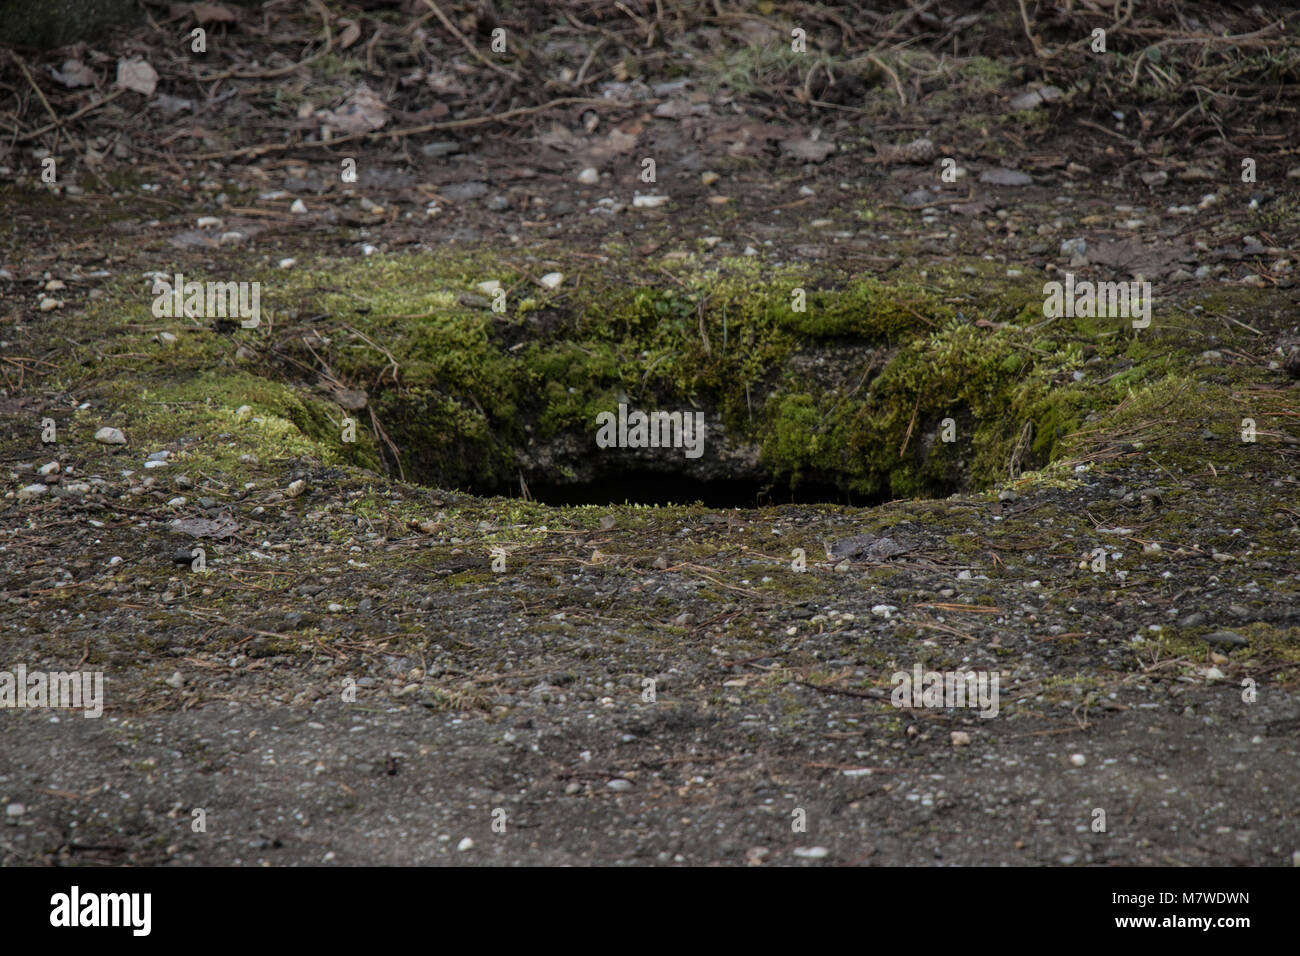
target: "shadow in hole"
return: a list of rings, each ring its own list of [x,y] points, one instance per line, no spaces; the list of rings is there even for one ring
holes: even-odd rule
[[[732,479],[698,480],[685,475],[639,471],[616,474],[597,481],[581,483],[561,483],[527,480],[530,497],[540,503],[555,506],[639,504],[644,505],[689,505],[697,502],[714,509],[749,508],[785,504],[832,504],[864,507],[883,503],[887,497],[872,498],[850,494],[830,484],[806,483],[792,489],[755,479]],[[470,488],[471,494],[522,497],[517,483],[514,487]]]

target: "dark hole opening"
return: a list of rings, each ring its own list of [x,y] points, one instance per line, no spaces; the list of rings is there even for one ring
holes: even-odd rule
[[[689,505],[698,502],[712,509],[749,508],[786,504],[835,504],[862,507],[877,505],[889,500],[887,496],[868,496],[849,493],[829,483],[805,482],[794,488],[754,478],[702,479],[683,474],[643,471],[627,471],[587,482],[564,483],[526,479],[529,497],[543,504],[557,506],[642,504],[647,505]],[[524,496],[517,481],[513,486],[471,487],[469,493],[519,498]]]

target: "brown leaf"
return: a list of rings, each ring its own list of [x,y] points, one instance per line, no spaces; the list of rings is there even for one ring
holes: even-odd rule
[[[339,36],[339,45],[341,49],[347,49],[359,39],[361,32],[359,25],[354,21],[339,21],[346,22],[346,26]]]
[[[807,137],[783,140],[780,145],[783,153],[789,157],[804,162],[820,163],[825,161],[835,150],[834,144],[824,140],[814,140]]]
[[[117,72],[116,85],[142,94],[147,97],[152,96],[156,88],[158,75],[149,63],[139,58],[128,59],[119,59]]]
[[[366,85],[362,84],[354,90],[337,110],[325,110],[319,114],[322,122],[336,130],[349,134],[371,132],[384,126],[388,121],[387,107],[383,100]]]
[[[1093,264],[1107,266],[1127,272],[1131,275],[1141,274],[1149,278],[1161,275],[1176,268],[1178,263],[1193,257],[1193,253],[1187,246],[1179,244],[1145,246],[1135,235],[1122,240],[1099,243],[1088,248],[1088,259]]]
[[[364,391],[349,389],[337,389],[334,394],[335,400],[344,410],[355,411],[366,407],[368,398]]]
[[[92,86],[96,84],[96,74],[81,61],[69,59],[64,63],[61,71],[51,69],[51,73],[55,79],[68,87]]]
[[[197,2],[190,5],[190,12],[195,18],[199,24],[218,23],[233,23],[237,22],[239,15],[237,11],[221,3],[203,2]]]
[[[239,529],[239,523],[230,515],[222,515],[218,519],[198,518],[177,519],[171,523],[171,529],[177,533],[189,534],[195,537],[220,539],[233,536]]]

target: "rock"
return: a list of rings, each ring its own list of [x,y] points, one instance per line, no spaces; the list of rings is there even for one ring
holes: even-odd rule
[[[886,165],[899,163],[918,164],[925,164],[933,161],[937,153],[936,147],[932,140],[925,138],[919,138],[905,145],[875,146],[880,161]]]
[[[508,210],[511,204],[509,198],[501,194],[496,194],[489,199],[486,204],[488,209],[495,212],[502,212]]]
[[[289,497],[297,497],[301,495],[305,489],[306,484],[303,479],[298,479],[290,483],[286,491]]]
[[[181,689],[184,685],[184,679],[182,674],[178,671],[174,671],[172,675],[165,680],[166,684],[176,689]]]
[[[718,182],[721,178],[719,174],[713,171],[705,171],[700,175],[701,183],[706,186],[710,186]]]
[[[999,167],[999,168],[985,170],[979,177],[980,182],[996,185],[1015,187],[1020,187],[1032,185],[1034,181],[1030,176],[1022,172]]]
[[[619,778],[608,781],[607,788],[615,791],[624,792],[632,789],[634,785],[630,780]]]
[[[1073,753],[1069,759],[1071,764],[1076,767],[1082,767],[1086,765],[1087,759],[1085,755],[1081,753]]]
[[[1030,110],[1035,108],[1043,103],[1043,99],[1038,91],[1031,91],[1020,95],[1012,99],[1009,105],[1012,110],[1021,111]]]
[[[42,296],[39,300],[38,307],[41,312],[48,312],[56,309],[62,307],[62,301],[46,296]]]
[[[26,810],[25,805],[15,802],[7,805],[6,808],[6,816],[11,817],[17,817],[25,814]]]
[[[808,859],[823,859],[829,855],[829,851],[826,847],[820,846],[813,846],[811,847],[798,847],[793,850],[793,854],[798,857]]]
[[[671,198],[666,195],[646,195],[638,194],[634,196],[632,204],[634,208],[656,208],[669,202]]]
[[[46,494],[49,490],[46,484],[34,483],[19,489],[17,496],[19,500],[33,500]]]
[[[1088,264],[1087,251],[1087,242],[1085,238],[1079,237],[1061,241],[1060,256],[1068,257],[1070,266],[1076,268]]]
[[[559,272],[551,272],[542,276],[539,281],[542,286],[548,290],[552,291],[558,288],[563,282],[565,277],[563,273]]]
[[[971,745],[971,738],[970,734],[964,731],[953,731],[950,736],[953,747],[964,747]]]
[[[913,546],[907,543],[898,541],[892,537],[867,534],[838,540],[826,545],[827,557],[834,560],[847,559],[864,559],[874,561],[882,561],[914,550]]]
[[[474,842],[471,838],[465,837],[457,844],[457,852],[465,852],[473,848]]]
[[[1231,631],[1217,631],[1204,636],[1202,639],[1208,643],[1223,646],[1246,646],[1249,642],[1247,638],[1241,635]]]
[[[456,153],[460,151],[460,144],[452,141],[439,141],[426,144],[421,148],[421,152],[425,157],[436,158]]]
[[[110,427],[102,427],[94,434],[94,440],[102,444],[113,445],[123,445],[127,444],[125,434],[119,429]]]
[[[487,194],[489,190],[487,183],[480,181],[467,181],[459,183],[453,183],[439,189],[439,195],[446,200],[457,202],[481,198]]]
[[[1146,186],[1153,188],[1165,184],[1168,180],[1168,173],[1163,170],[1158,170],[1152,172],[1142,173],[1140,177]]]
[[[300,199],[295,199],[291,205],[290,211],[295,214],[306,214],[308,210],[304,202]]]
[[[594,185],[598,183],[600,178],[599,171],[594,167],[586,167],[578,174],[578,182],[585,185]]]

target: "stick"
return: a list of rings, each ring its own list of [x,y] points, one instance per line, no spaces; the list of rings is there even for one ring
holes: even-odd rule
[[[429,7],[440,21],[461,43],[473,57],[491,69],[509,78],[516,83],[521,82],[520,77],[516,74],[493,62],[479,53],[477,49],[446,16],[433,0],[421,0],[425,5]]]

